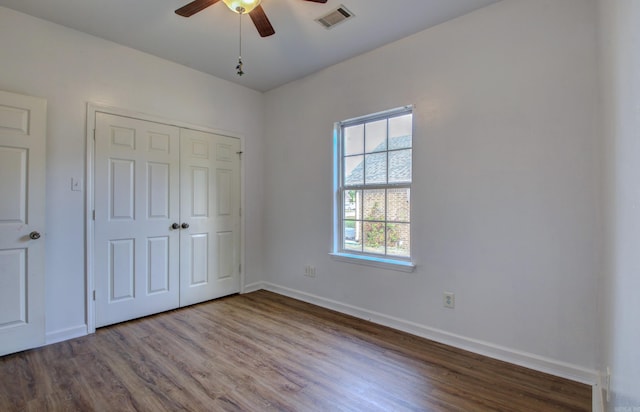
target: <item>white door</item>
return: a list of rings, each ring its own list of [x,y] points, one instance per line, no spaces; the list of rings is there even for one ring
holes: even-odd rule
[[[181,251],[180,268],[181,278],[180,305],[184,306],[240,292],[240,229],[240,189],[239,156],[240,148],[239,139],[181,128],[181,219],[182,225],[180,247]]]
[[[0,356],[45,344],[45,270],[44,257],[45,202],[46,100],[24,96],[0,91],[0,320]]]
[[[94,202],[95,214],[94,237],[95,315],[97,327],[103,326],[239,292],[240,288],[240,216],[239,139],[190,130],[148,121],[98,112],[96,116]]]
[[[172,126],[97,112],[95,138],[95,172],[94,193],[95,223],[94,230],[95,310],[96,326],[103,326],[175,308],[179,306],[179,230],[171,227],[179,222],[179,129]]]

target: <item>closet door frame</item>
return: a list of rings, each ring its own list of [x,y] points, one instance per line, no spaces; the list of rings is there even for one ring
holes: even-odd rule
[[[94,278],[95,271],[94,264],[94,198],[94,191],[95,141],[96,113],[103,113],[159,123],[186,129],[190,129],[240,139],[240,151],[244,152],[244,136],[237,133],[217,129],[209,128],[126,109],[93,103],[88,103],[87,107],[86,154],[86,178],[85,207],[85,248],[86,252],[85,269],[86,276],[85,315],[88,334],[95,333],[96,327],[94,293],[95,289]],[[244,212],[240,214],[240,262],[242,270],[240,272],[240,294],[245,292],[245,230]],[[245,178],[244,164],[241,157],[240,166],[240,204],[241,210],[245,210],[245,196],[244,192]]]

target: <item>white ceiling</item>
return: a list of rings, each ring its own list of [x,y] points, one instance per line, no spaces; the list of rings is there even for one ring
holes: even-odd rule
[[[330,0],[325,4],[296,0],[263,0],[262,5],[276,32],[273,36],[261,39],[247,15],[243,21],[243,56],[245,76],[239,77],[235,72],[238,55],[239,17],[220,2],[189,18],[180,17],[173,12],[191,0],[0,0],[0,5],[44,19],[130,47],[260,91],[266,91],[347,59],[498,1],[494,0]],[[343,4],[356,17],[328,30],[313,21]]]

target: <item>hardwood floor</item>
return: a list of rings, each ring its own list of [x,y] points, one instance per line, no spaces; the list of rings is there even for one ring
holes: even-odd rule
[[[459,350],[265,291],[245,295],[234,296],[100,329],[96,334],[0,358],[0,411],[357,411],[586,411],[591,409],[591,387]]]

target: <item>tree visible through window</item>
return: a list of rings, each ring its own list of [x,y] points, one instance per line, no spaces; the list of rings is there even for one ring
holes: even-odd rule
[[[336,249],[343,253],[369,255],[395,259],[409,260],[411,248],[410,198],[412,178],[412,130],[413,121],[411,108],[403,108],[339,123],[339,152],[338,160],[339,183],[338,192],[340,244]]]

